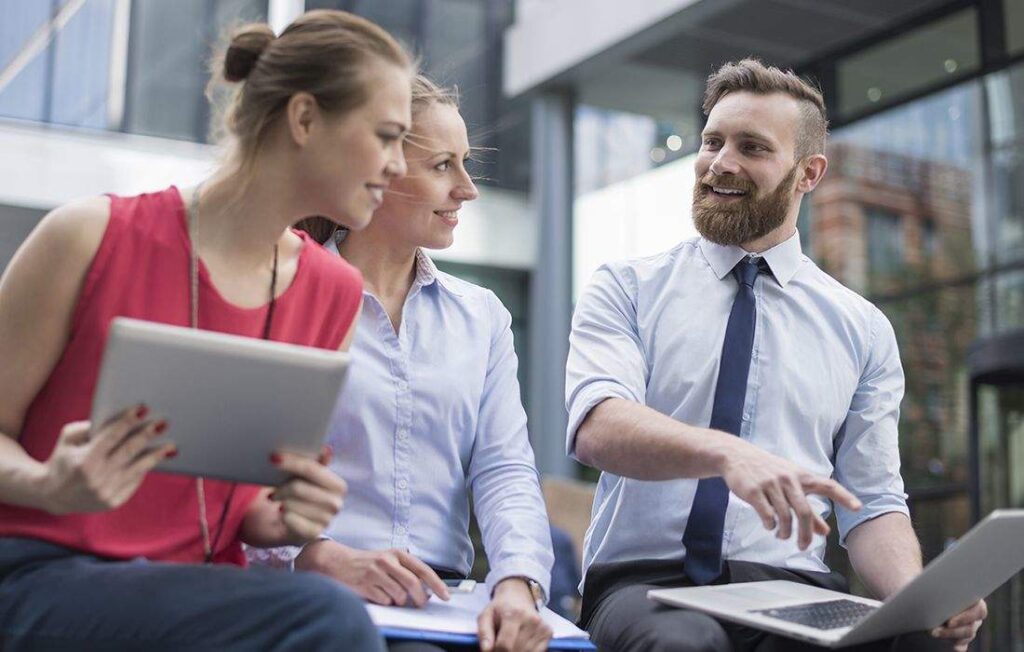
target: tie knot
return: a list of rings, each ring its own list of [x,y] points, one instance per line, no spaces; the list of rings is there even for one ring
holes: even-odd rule
[[[733,269],[733,274],[739,283],[752,288],[758,274],[765,270],[766,265],[763,258],[754,258],[747,256],[740,260]]]

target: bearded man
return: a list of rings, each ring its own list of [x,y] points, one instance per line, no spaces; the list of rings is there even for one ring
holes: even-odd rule
[[[899,467],[897,423],[904,382],[893,329],[879,309],[835,281],[802,254],[796,227],[801,201],[825,176],[827,122],[821,92],[794,75],[749,59],[725,65],[708,78],[704,106],[707,119],[697,160],[692,216],[701,236],[656,256],[601,267],[576,305],[567,366],[568,453],[602,471],[584,551],[583,623],[601,650],[800,650],[811,646],[719,621],[702,613],[667,608],[645,598],[650,588],[782,579],[847,591],[846,580],[823,563],[827,516],[834,505],[840,537],[862,582],[879,600],[893,594],[921,571],[920,547],[910,522]],[[981,600],[936,630],[864,647],[889,650],[966,649],[987,611]]]

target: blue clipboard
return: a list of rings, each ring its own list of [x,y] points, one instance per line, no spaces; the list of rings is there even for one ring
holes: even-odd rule
[[[478,646],[478,636],[471,634],[448,633],[433,631],[388,627],[380,627],[379,631],[386,639],[401,640],[414,640],[448,644],[457,644],[471,646]],[[589,639],[579,638],[562,638],[550,640],[549,650],[584,650],[593,651],[597,649]]]

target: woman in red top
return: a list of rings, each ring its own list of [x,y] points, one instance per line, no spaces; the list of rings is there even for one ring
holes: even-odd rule
[[[175,424],[148,418],[146,405],[127,406],[119,418],[105,424],[86,423],[109,321],[118,315],[328,348],[347,348],[362,295],[360,274],[288,227],[301,218],[317,213],[355,230],[366,225],[390,181],[406,173],[401,144],[409,122],[411,63],[401,47],[377,25],[343,12],[317,11],[301,16],[276,39],[267,25],[250,25],[237,31],[223,60],[223,77],[239,83],[225,121],[234,141],[231,160],[200,188],[85,200],[53,210],[27,239],[0,280],[0,482],[0,649],[13,649],[296,648],[380,649],[380,639],[357,599],[331,581],[304,574],[289,575],[242,570],[241,544],[268,546],[303,543],[317,537],[340,508],[346,485],[320,461],[282,453],[271,460],[292,477],[274,490],[147,472],[176,450],[159,436]],[[189,272],[198,261],[198,286]]]

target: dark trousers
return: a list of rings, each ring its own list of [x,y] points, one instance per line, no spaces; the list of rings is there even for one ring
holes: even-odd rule
[[[748,652],[798,652],[826,649],[820,647],[719,620],[703,613],[666,606],[648,599],[646,594],[649,589],[692,586],[679,561],[651,560],[592,565],[587,573],[582,606],[581,623],[601,651]],[[735,583],[768,580],[788,580],[846,592],[849,586],[840,574],[789,570],[750,562],[726,561],[723,575],[717,583]],[[949,651],[951,645],[922,632],[868,644],[843,649],[860,652],[898,651],[903,652]]]
[[[354,650],[380,652],[385,648],[360,599],[333,580],[309,573],[286,573],[268,569],[221,566],[106,560],[33,539],[0,538],[0,649],[9,652],[28,650]]]

